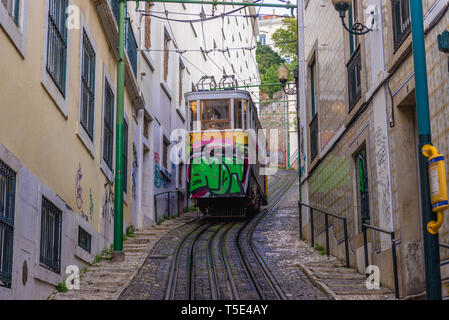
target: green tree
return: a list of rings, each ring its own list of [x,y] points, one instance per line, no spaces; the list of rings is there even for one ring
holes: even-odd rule
[[[267,84],[278,83],[277,74],[277,70],[284,61],[271,47],[267,46],[263,46],[259,43],[256,50],[256,61],[257,61],[262,84]],[[261,96],[268,94],[271,99],[274,93],[282,89],[280,85],[278,86],[260,86],[260,92]]]
[[[292,61],[296,61],[297,49],[297,19],[295,18],[288,17],[283,19],[282,27],[278,29],[273,33],[272,38],[274,42],[274,46],[278,49],[281,56],[285,56],[291,58]]]

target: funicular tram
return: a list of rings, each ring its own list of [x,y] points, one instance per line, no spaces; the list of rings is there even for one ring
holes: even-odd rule
[[[246,216],[256,211],[263,205],[267,205],[267,178],[259,172],[264,165],[260,158],[262,152],[266,152],[266,138],[260,131],[261,127],[254,104],[248,91],[242,90],[236,90],[237,82],[233,76],[224,76],[217,87],[213,77],[203,77],[197,84],[198,91],[190,92],[185,94],[188,109],[189,135],[187,175],[187,186],[190,199],[194,199],[203,214],[217,217]]]

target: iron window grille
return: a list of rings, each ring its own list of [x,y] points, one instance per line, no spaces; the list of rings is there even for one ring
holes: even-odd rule
[[[10,288],[12,280],[12,271],[14,226],[15,196],[16,173],[3,162],[0,159],[0,286],[2,286]]]
[[[80,226],[78,229],[78,246],[80,247],[90,254],[91,252],[91,235],[82,228]]]
[[[61,255],[61,242],[62,220],[62,211],[57,208],[53,203],[43,196],[42,199],[41,233],[40,250],[40,261],[42,265],[59,274],[60,273]]]
[[[411,31],[411,26],[410,5],[409,0],[392,0],[393,29],[394,41],[394,51],[396,52],[405,40]]]
[[[313,161],[316,157],[318,154],[318,117],[316,114],[315,116],[310,124],[310,135],[311,155],[311,160]]]
[[[49,4],[48,21],[47,59],[47,63],[46,68],[48,73],[63,96],[65,97],[66,69],[67,45],[66,11],[68,4],[68,0],[50,0]]]
[[[83,37],[83,44],[82,65],[81,88],[81,93],[82,97],[81,104],[81,124],[89,136],[91,140],[93,140],[94,120],[95,92],[95,53],[91,44],[85,31],[84,30]]]
[[[359,45],[349,61],[347,65],[348,79],[348,88],[349,108],[349,112],[354,107],[361,97],[361,60],[360,47]]]
[[[108,82],[105,80],[104,116],[103,123],[103,158],[106,163],[111,170],[113,169],[113,151],[114,119],[114,94]]]
[[[127,193],[128,181],[128,125],[125,120],[124,123],[124,139],[123,158],[123,189],[125,193]]]

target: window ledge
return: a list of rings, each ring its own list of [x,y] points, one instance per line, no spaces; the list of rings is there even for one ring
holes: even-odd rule
[[[45,63],[43,63],[43,71],[41,83],[47,93],[53,101],[66,120],[68,119],[68,104],[66,99],[61,93],[46,70]]]
[[[152,72],[156,71],[154,66],[156,65],[154,61],[149,52],[143,51],[143,56],[148,65]]]
[[[109,181],[109,182],[113,183],[114,177],[114,170],[109,168],[108,164],[105,161],[102,156],[101,161],[101,169],[104,174]]]
[[[185,122],[185,117],[184,115],[181,107],[177,107],[176,110],[177,113],[181,119],[184,124]]]
[[[87,150],[88,152],[92,157],[93,158],[95,158],[94,154],[95,146],[93,142],[90,138],[89,136],[80,122],[77,122],[77,135]]]
[[[0,5],[0,24],[22,57],[25,58],[26,54],[26,44],[27,40],[26,33],[27,35],[28,9],[28,1],[22,1],[24,7],[21,10],[23,17],[19,23],[19,25],[22,23],[22,26],[18,26],[14,22],[3,5]]]
[[[171,89],[170,89],[168,84],[163,80],[162,80],[160,84],[162,88],[167,95],[170,101],[171,99],[172,101],[172,97],[173,95]]]
[[[35,274],[35,278],[39,279],[39,280],[52,285],[57,286],[57,284],[63,280],[63,277],[59,274],[44,267],[40,264],[38,264],[37,266],[36,264]]]

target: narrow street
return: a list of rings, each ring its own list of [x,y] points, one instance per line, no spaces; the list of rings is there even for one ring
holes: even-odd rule
[[[120,296],[120,299],[181,300],[189,299],[194,300],[242,300],[329,299],[326,295],[311,282],[299,268],[294,266],[287,268],[283,265],[294,252],[294,247],[288,245],[294,243],[293,237],[298,237],[297,222],[291,221],[295,215],[285,215],[285,210],[294,210],[297,202],[297,177],[295,171],[281,171],[269,179],[269,203],[258,215],[247,221],[240,219],[198,218],[169,232],[158,241],[148,256],[136,276]],[[275,248],[279,236],[284,244],[284,248]],[[274,222],[280,219],[284,220],[279,223]]]

